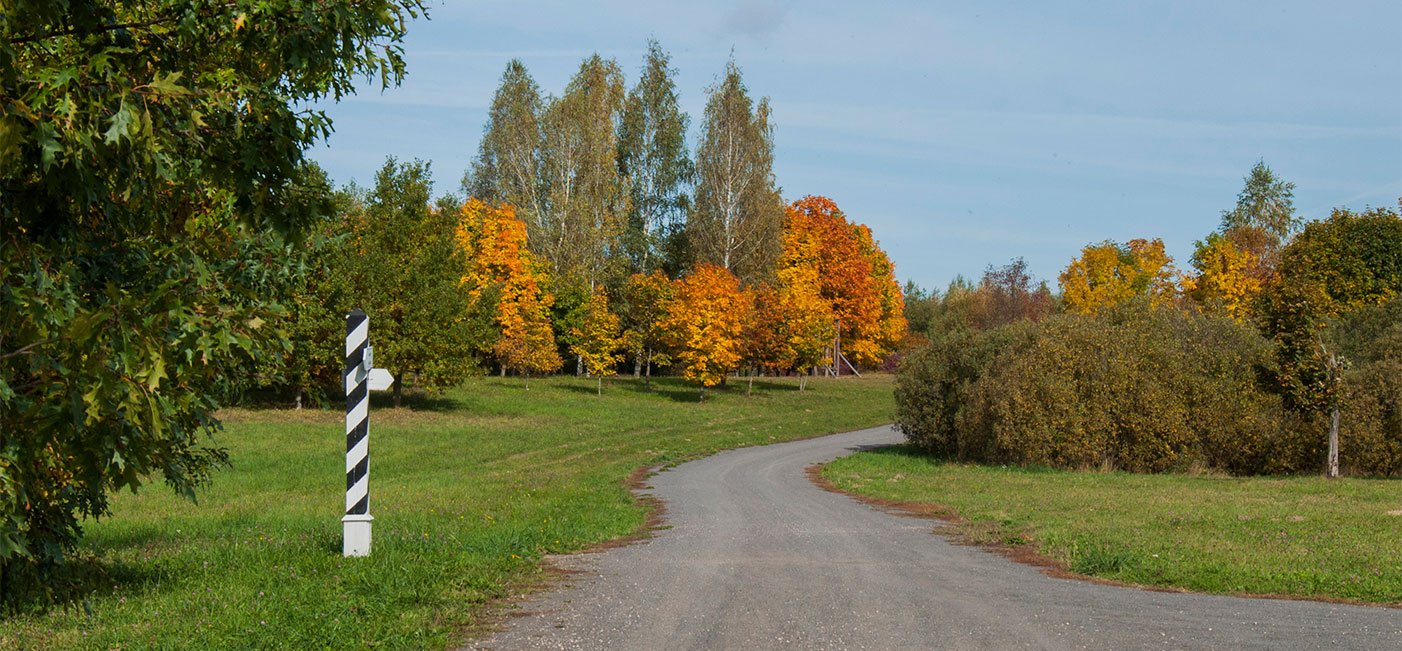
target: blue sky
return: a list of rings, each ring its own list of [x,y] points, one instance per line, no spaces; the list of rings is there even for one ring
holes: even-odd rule
[[[698,127],[708,87],[733,53],[753,96],[771,97],[776,128],[776,177],[788,200],[811,194],[829,195],[852,219],[869,224],[895,263],[899,279],[941,289],[958,274],[976,278],[986,266],[1024,257],[1034,275],[1052,281],[1086,243],[1161,236],[1181,269],[1188,267],[1193,243],[1214,229],[1258,158],[1295,185],[1295,205],[1306,219],[1323,218],[1333,206],[1394,206],[1402,192],[1402,2],[1290,2],[807,3],[762,1],[668,4],[653,2],[454,2],[432,5],[430,20],[413,23],[405,46],[410,75],[402,86],[382,93],[372,87],[327,108],[337,132],[312,154],[338,182],[368,183],[386,155],[431,160],[439,193],[454,190],[476,151],[490,98],[509,59],[520,58],[547,93],[560,93],[582,58],[593,52],[617,59],[633,84],[650,36],[672,54],[683,105]]]

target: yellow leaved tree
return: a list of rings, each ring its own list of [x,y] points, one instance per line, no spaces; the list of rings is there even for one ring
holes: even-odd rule
[[[1147,296],[1150,304],[1156,307],[1171,301],[1177,291],[1173,280],[1176,272],[1171,257],[1166,254],[1162,240],[1153,240],[1135,239],[1124,245],[1109,241],[1083,248],[1081,256],[1073,260],[1059,277],[1063,300],[1070,311],[1086,314],[1141,296]]]
[[[569,335],[573,342],[570,351],[579,356],[587,372],[598,379],[598,394],[602,395],[602,377],[616,375],[616,365],[625,357],[617,352],[623,347],[619,317],[610,311],[606,293],[600,288],[596,288],[585,303],[579,324],[571,328]]]
[[[1212,233],[1203,241],[1197,242],[1191,262],[1199,273],[1183,277],[1182,284],[1184,293],[1202,305],[1224,309],[1229,316],[1240,322],[1250,316],[1255,301],[1274,274],[1251,249],[1239,243],[1229,230],[1228,234]]]
[[[721,383],[729,371],[738,368],[743,352],[743,331],[752,307],[752,297],[740,287],[739,280],[725,268],[708,264],[701,264],[689,274],[674,283],[673,299],[669,303],[661,324],[670,348],[676,352],[675,358],[682,365],[684,378],[701,385],[704,400],[704,389]]]

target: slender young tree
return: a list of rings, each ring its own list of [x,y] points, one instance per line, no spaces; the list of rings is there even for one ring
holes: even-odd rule
[[[667,365],[672,361],[665,343],[665,334],[661,325],[674,291],[673,285],[661,271],[654,271],[649,274],[632,274],[624,285],[620,312],[625,330],[623,338],[625,347],[635,359],[634,376],[643,375],[645,386],[649,386],[653,364]]]
[[[542,211],[541,162],[542,135],[540,121],[542,101],[538,87],[521,61],[513,59],[507,66],[493,100],[479,149],[478,157],[462,183],[466,194],[492,204],[509,204],[515,207],[528,224],[537,221]]]
[[[1266,235],[1264,244],[1266,257],[1273,258],[1273,253],[1283,246],[1291,235],[1300,228],[1302,221],[1295,213],[1293,205],[1293,183],[1282,180],[1262,161],[1258,161],[1245,178],[1245,186],[1239,195],[1236,206],[1231,210],[1223,212],[1221,229],[1224,233],[1239,229],[1258,229]]]
[[[690,202],[688,190],[693,171],[686,144],[686,133],[689,119],[681,110],[668,54],[654,40],[649,42],[649,52],[640,79],[630,92],[625,103],[619,137],[619,170],[629,189],[630,203],[624,235],[624,243],[634,273],[647,273],[662,268],[680,266],[666,257],[678,247],[669,246],[669,239],[681,235],[684,217]]]
[[[710,89],[696,160],[697,183],[695,204],[686,228],[696,262],[715,264],[733,273],[749,284],[772,277],[779,252],[784,209],[773,175],[773,137],[768,99],[764,97],[756,106],[750,98],[734,60],[727,63],[723,79]]]
[[[531,247],[543,258],[559,281],[590,287],[604,278],[611,255],[618,251],[622,219],[628,199],[618,173],[618,130],[625,92],[622,73],[614,60],[605,60],[595,54],[584,61],[561,97],[551,100],[543,113],[543,166],[547,191],[535,232],[530,233]]]
[[[602,395],[602,377],[615,375],[617,365],[624,357],[617,352],[623,347],[620,331],[619,317],[610,311],[606,293],[598,287],[586,302],[580,323],[571,332],[571,339],[575,342],[571,347],[571,351],[579,356],[588,373],[596,377],[598,395]]]

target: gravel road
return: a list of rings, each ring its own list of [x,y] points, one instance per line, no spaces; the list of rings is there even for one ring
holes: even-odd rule
[[[863,448],[898,442],[901,435],[885,427],[803,441],[730,451],[680,466],[651,478],[652,492],[666,503],[668,527],[646,542],[601,553],[556,558],[556,564],[572,572],[561,587],[526,600],[498,634],[468,647],[480,649],[1044,649],[1402,649],[1402,610],[1298,601],[1266,600],[1144,591],[1048,577],[1040,571],[977,548],[951,544],[938,534],[938,523],[887,513],[815,487],[805,478],[804,468]]]

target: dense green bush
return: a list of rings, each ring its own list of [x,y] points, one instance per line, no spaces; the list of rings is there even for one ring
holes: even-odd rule
[[[1402,299],[1394,299],[1385,304],[1362,308],[1332,323],[1329,328],[1335,347],[1341,351],[1347,363],[1343,378],[1343,391],[1340,433],[1340,461],[1344,473],[1379,476],[1402,476]],[[1312,431],[1326,432],[1327,423],[1321,413],[1312,424]]]
[[[1249,327],[1226,318],[1132,303],[1094,315],[1059,315],[1039,323],[1021,322],[982,333],[962,333],[941,337],[910,357],[899,373],[897,395],[899,425],[911,441],[934,454],[975,461],[1153,472],[1209,466],[1238,474],[1296,472],[1317,468],[1322,460],[1324,437],[1310,420],[1285,410],[1279,397],[1265,388],[1274,373],[1272,344]]]

